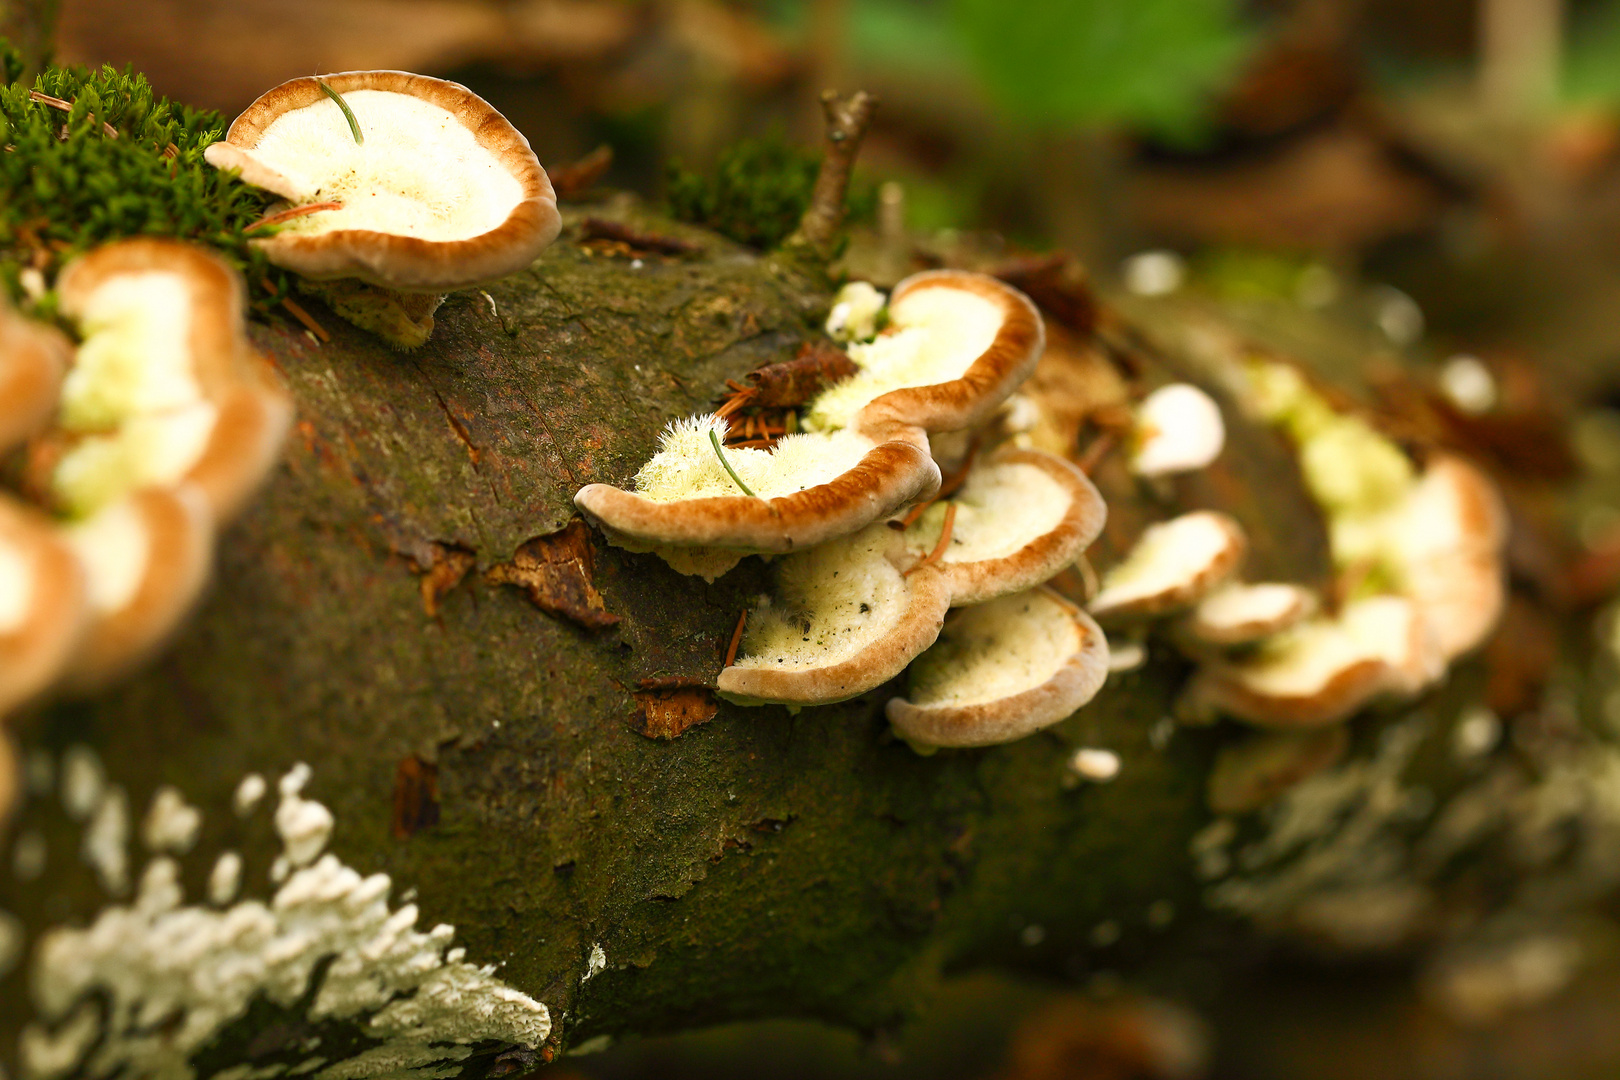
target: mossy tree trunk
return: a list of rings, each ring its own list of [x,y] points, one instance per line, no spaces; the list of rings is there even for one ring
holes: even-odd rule
[[[769,583],[759,559],[709,585],[591,538],[582,565],[616,624],[593,630],[483,576],[573,519],[571,494],[586,482],[628,480],[669,418],[703,410],[723,385],[818,334],[829,296],[816,272],[620,206],[592,210],[698,239],[705,252],[690,259],[609,257],[563,237],[531,271],[450,299],[426,348],[398,355],[315,308],[334,340],[322,345],[289,320],[253,328],[296,396],[300,414],[282,465],[248,514],[221,538],[215,587],[170,650],[138,676],[94,701],[53,705],[22,722],[23,758],[58,761],[71,745],[91,746],[140,818],[154,790],[171,784],[204,813],[200,841],[180,860],[186,896],[200,898],[222,849],[244,854],[246,895],[266,896],[275,841],[268,817],[233,814],[232,794],[248,772],[275,778],[300,761],[314,767],[306,794],[333,810],[332,851],[361,873],[385,872],[420,905],[423,926],[451,922],[471,962],[497,964],[500,980],[548,1005],[555,1027],[541,1058],[597,1035],[660,1031],[751,1016],[807,1015],[873,1030],[902,1021],[945,969],[994,961],[1062,972],[1147,972],[1169,985],[1240,953],[1256,923],[1332,928],[1332,917],[1300,906],[1415,891],[1425,913],[1439,905],[1459,862],[1430,865],[1419,846],[1444,806],[1506,769],[1521,792],[1535,790],[1534,767],[1449,752],[1455,717],[1479,696],[1480,669],[1469,664],[1419,710],[1358,721],[1345,781],[1300,842],[1337,852],[1332,870],[1297,869],[1299,849],[1264,852],[1277,826],[1261,816],[1234,823],[1239,840],[1212,835],[1204,790],[1214,754],[1236,729],[1175,729],[1166,722],[1187,665],[1160,645],[1071,720],[1010,746],[921,757],[886,733],[882,691],[839,706],[800,711],[729,706],[672,740],[638,734],[637,683],[650,678],[713,681],[737,617]],[[1239,516],[1254,538],[1250,575],[1320,582],[1327,574],[1324,533],[1283,440],[1229,412],[1233,440],[1219,467],[1165,488],[1139,488],[1113,463],[1101,473],[1114,520],[1096,558],[1105,564],[1144,522],[1183,506],[1217,505]],[[27,883],[0,863],[0,908],[20,918],[30,948],[50,926],[86,923],[111,900],[79,857],[81,828],[42,786],[13,823],[10,834],[44,839],[45,875]],[[289,1064],[298,1018],[264,1007],[219,1035],[198,1066]],[[1166,307],[1146,317],[1165,362],[1214,385],[1200,315]],[[14,1072],[16,1038],[32,1016],[26,955],[0,982],[0,1060]],[[1080,745],[1113,749],[1124,767],[1110,784],[1067,784],[1066,758]],[[1479,918],[1520,903],[1503,875],[1468,870]],[[1432,936],[1433,920],[1387,919],[1392,945]],[[497,1046],[464,1061],[468,1076],[513,1071]],[[1210,879],[1252,885],[1251,894],[1210,905]]]

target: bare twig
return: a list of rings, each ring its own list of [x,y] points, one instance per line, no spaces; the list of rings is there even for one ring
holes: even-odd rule
[[[333,201],[291,207],[264,216],[246,227],[244,231],[249,232],[262,228],[278,225],[290,220],[318,212],[341,209],[343,204]]]
[[[723,667],[729,667],[733,665],[741,642],[749,613],[748,609],[744,608],[740,615],[730,639],[724,661]]]
[[[845,211],[845,200],[854,161],[877,104],[877,98],[863,90],[843,99],[830,90],[823,93],[821,100],[827,124],[824,156],[810,202],[795,233],[788,239],[787,246],[806,248],[822,258],[830,258]]]

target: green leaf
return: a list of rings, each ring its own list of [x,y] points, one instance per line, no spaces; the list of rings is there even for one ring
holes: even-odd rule
[[[1233,76],[1252,44],[1252,35],[1238,20],[1234,0],[956,0],[951,0],[951,15],[958,37],[992,96],[1007,110],[1037,121],[1079,126],[1136,125],[1183,134],[1200,123],[1212,94]]]

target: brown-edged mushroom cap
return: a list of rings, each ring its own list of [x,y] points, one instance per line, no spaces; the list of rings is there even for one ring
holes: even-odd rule
[[[1256,583],[1230,582],[1219,587],[1199,601],[1186,618],[1186,629],[1196,639],[1214,645],[1229,646],[1253,643],[1296,624],[1314,614],[1318,605],[1316,595],[1306,587],[1290,583]]]
[[[63,540],[50,520],[18,502],[0,495],[0,718],[51,685],[63,670],[80,638],[87,616],[85,575],[73,550]]]
[[[204,150],[208,162],[221,169],[239,169],[243,180],[303,206],[335,202],[341,205],[284,221],[271,236],[255,241],[275,264],[316,280],[353,277],[381,287],[438,293],[503,276],[527,267],[556,236],[561,225],[552,185],[523,135],[485,101],[461,85],[401,71],[359,71],[290,80],[264,94],[233,122],[225,140]],[[323,85],[342,97],[360,131],[358,139],[343,109]]]
[[[197,488],[185,484],[170,488],[145,488],[114,502],[65,532],[87,575],[90,624],[67,672],[70,688],[83,693],[97,689],[137,664],[161,644],[190,608],[206,580],[213,540],[213,517],[206,496]]]
[[[1104,574],[1100,590],[1087,607],[1097,617],[1151,616],[1192,605],[1228,579],[1237,569],[1247,549],[1247,537],[1234,519],[1220,512],[1197,511],[1148,527],[1124,560]]]
[[[1207,664],[1192,679],[1182,705],[1194,718],[1207,719],[1219,712],[1262,727],[1312,728],[1344,720],[1383,692],[1411,696],[1443,676],[1445,668],[1428,625],[1410,602],[1396,596],[1379,596],[1349,604],[1335,617],[1308,621],[1262,642],[1254,654],[1237,661]]]
[[[986,276],[953,270],[916,275],[895,288],[889,329],[873,342],[849,347],[859,373],[822,392],[805,410],[805,433],[783,437],[772,450],[718,449],[727,425],[720,417],[697,417],[670,425],[658,452],[637,475],[634,493],[603,484],[587,485],[574,502],[614,543],[637,551],[696,546],[765,553],[793,552],[851,532],[937,490],[941,475],[928,449],[928,433],[967,427],[990,415],[1033,367],[1045,335],[1038,312],[1024,295]]]
[[[933,566],[907,575],[900,568],[906,557],[902,538],[880,522],[859,533],[784,559],[778,564],[776,594],[768,604],[750,613],[739,659],[720,673],[717,685],[721,696],[741,704],[783,703],[797,705],[833,703],[861,694],[896,676],[937,638],[950,602],[949,586]]]
[[[1219,406],[1205,391],[1189,383],[1174,383],[1159,388],[1148,395],[1136,409],[1133,453],[1131,459],[1131,470],[1142,476],[1168,475],[1203,468],[1215,460],[1224,447],[1225,429]]]
[[[987,275],[960,270],[937,270],[918,273],[901,281],[890,296],[888,329],[871,343],[850,345],[847,353],[861,371],[820,395],[805,412],[805,424],[813,430],[853,427],[880,442],[898,429],[919,428],[932,433],[970,428],[989,418],[1033,370],[1045,345],[1045,326],[1033,302],[1021,292]]]
[[[0,296],[0,449],[8,448],[45,426],[55,408],[62,378],[72,352],[71,343],[55,329],[24,317]]]
[[[971,747],[1011,742],[1066,718],[1091,699],[1102,686],[1108,671],[1108,652],[1105,635],[1085,613],[1047,588],[1037,588],[959,610],[949,618],[939,640],[910,666],[908,697],[889,700],[886,715],[900,737],[919,747]]]
[[[1494,485],[1476,467],[1456,456],[1442,454],[1429,463],[1410,495],[1391,538],[1401,593],[1412,599],[1435,630],[1440,650],[1449,661],[1477,647],[1496,624],[1505,601],[1505,569],[1501,553],[1507,536],[1507,516]]]
[[[1075,560],[1099,534],[1106,519],[1106,506],[1099,492],[1081,470],[1066,460],[1042,451],[1005,448],[972,467],[951,499],[934,504],[905,532],[907,542],[916,556],[923,557],[937,548],[949,512],[952,534],[936,563],[952,588],[953,606],[975,604],[1031,588],[1046,581]]]
[[[64,381],[55,428],[42,437],[42,451],[33,455],[35,466],[50,473],[33,479],[69,516],[86,517],[140,487],[191,481],[203,491],[216,518],[231,516],[270,469],[292,417],[291,403],[260,360],[250,354],[243,329],[244,297],[239,276],[214,255],[191,245],[157,239],[134,239],[106,245],[73,262],[57,282],[63,312],[77,323],[84,337]]]

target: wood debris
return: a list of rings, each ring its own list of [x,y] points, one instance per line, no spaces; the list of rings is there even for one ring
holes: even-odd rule
[[[698,686],[679,686],[670,688],[637,690],[633,695],[637,708],[632,719],[632,727],[638,734],[655,739],[674,739],[694,727],[712,720],[718,711],[718,701],[707,688]]]
[[[532,539],[517,549],[511,562],[494,565],[484,576],[489,584],[509,584],[524,590],[536,607],[590,630],[602,630],[617,624],[621,617],[607,611],[603,597],[593,584],[593,561],[590,529],[577,517],[558,532]]]

